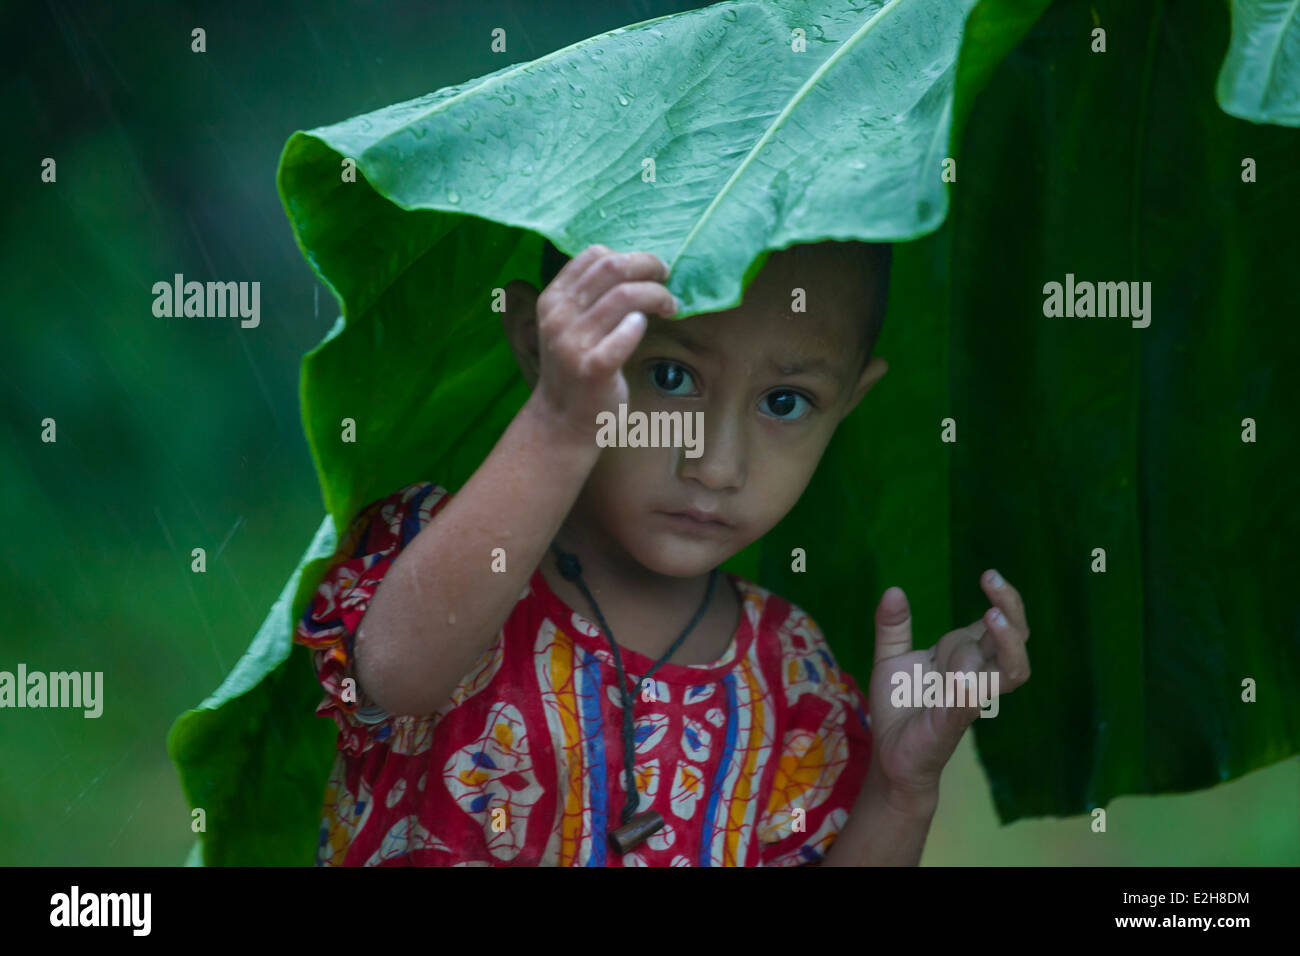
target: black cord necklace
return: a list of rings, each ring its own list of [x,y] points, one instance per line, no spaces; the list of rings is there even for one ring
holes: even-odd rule
[[[581,565],[576,556],[562,551],[553,540],[552,547],[556,555],[558,570],[565,579],[576,583],[591,605],[612,649],[618,671],[619,685],[623,707],[624,768],[627,798],[621,817],[623,825],[610,832],[609,839],[616,851],[622,854],[635,847],[664,826],[662,815],[653,810],[634,817],[640,804],[633,765],[633,697],[628,689],[618,645],[594,598],[583,581],[581,575]],[[641,679],[646,680],[674,654],[705,613],[713,593],[718,571],[715,567],[710,573],[704,601],[687,627],[668,650]]]

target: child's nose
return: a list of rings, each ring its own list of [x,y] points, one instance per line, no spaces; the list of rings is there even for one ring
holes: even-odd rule
[[[726,416],[713,416],[703,413],[703,427],[698,430],[697,448],[686,447],[679,450],[678,474],[681,478],[694,480],[713,491],[737,490],[743,486],[747,468],[745,442],[742,428]]]

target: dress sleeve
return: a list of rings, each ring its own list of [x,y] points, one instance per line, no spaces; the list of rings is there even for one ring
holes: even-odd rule
[[[821,862],[849,818],[866,775],[872,748],[868,703],[852,675],[840,669],[816,624],[804,616],[795,629],[782,667],[786,710],[780,754],[769,801],[759,826],[760,866],[798,866]]]
[[[367,698],[355,676],[353,648],[357,629],[383,577],[400,552],[451,498],[445,489],[431,483],[413,484],[367,506],[354,520],[340,542],[333,560],[295,629],[293,641],[307,647],[326,697],[315,712],[319,716],[332,716],[340,728],[339,749],[354,756],[390,735],[392,717]]]

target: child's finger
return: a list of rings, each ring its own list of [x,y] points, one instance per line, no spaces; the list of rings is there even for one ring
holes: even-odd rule
[[[910,606],[902,589],[894,585],[885,591],[875,613],[875,640],[874,663],[911,652],[913,646]]]
[[[584,312],[575,325],[574,332],[585,347],[591,347],[604,339],[632,311],[668,316],[677,310],[676,298],[661,283],[648,282],[625,282],[612,287],[592,306]]]
[[[582,361],[581,374],[591,378],[604,378],[621,368],[639,344],[647,326],[646,316],[641,311],[632,311],[627,314],[607,336],[587,352]]]
[[[565,263],[552,281],[543,292],[550,291],[554,294],[567,295],[590,266],[601,257],[611,254],[612,250],[603,245],[594,244],[589,246],[578,255]]]
[[[987,670],[983,656],[976,643],[968,641],[954,650],[945,674],[944,689],[945,696],[951,683],[948,674],[965,674],[972,679],[964,691],[954,686],[961,694],[950,701],[945,697],[945,711],[941,717],[947,733],[953,734],[963,730],[977,719],[980,711],[979,690],[979,675],[982,670]]]
[[[970,625],[955,630],[943,636],[931,649],[931,659],[937,668],[942,669],[946,668],[950,662],[955,649],[963,645],[977,642],[985,629],[982,620],[977,620]]]
[[[994,569],[989,569],[981,578],[981,584],[990,600],[996,607],[1000,608],[1013,625],[1019,628],[1026,641],[1029,637],[1029,629],[1023,600],[1019,592]]]
[[[1031,674],[1024,633],[995,608],[985,619],[996,640],[997,649],[996,654],[997,668],[1000,672],[1000,679],[1005,685],[1000,689],[1009,691],[1023,684]]]
[[[600,258],[589,266],[571,287],[569,295],[579,312],[585,311],[612,289],[621,284],[633,282],[654,282],[661,285],[666,276],[663,260],[652,254],[644,252],[628,252],[624,253],[611,253]]]

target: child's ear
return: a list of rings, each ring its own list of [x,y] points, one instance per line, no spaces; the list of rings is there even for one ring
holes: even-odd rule
[[[536,308],[539,292],[529,283],[516,279],[505,285],[505,310],[502,314],[502,323],[507,340],[530,390],[536,386],[540,370],[539,344],[536,313]]]
[[[865,395],[869,389],[881,379],[888,370],[888,365],[885,359],[878,356],[873,356],[867,366],[863,370],[845,411],[845,417],[852,411]]]

